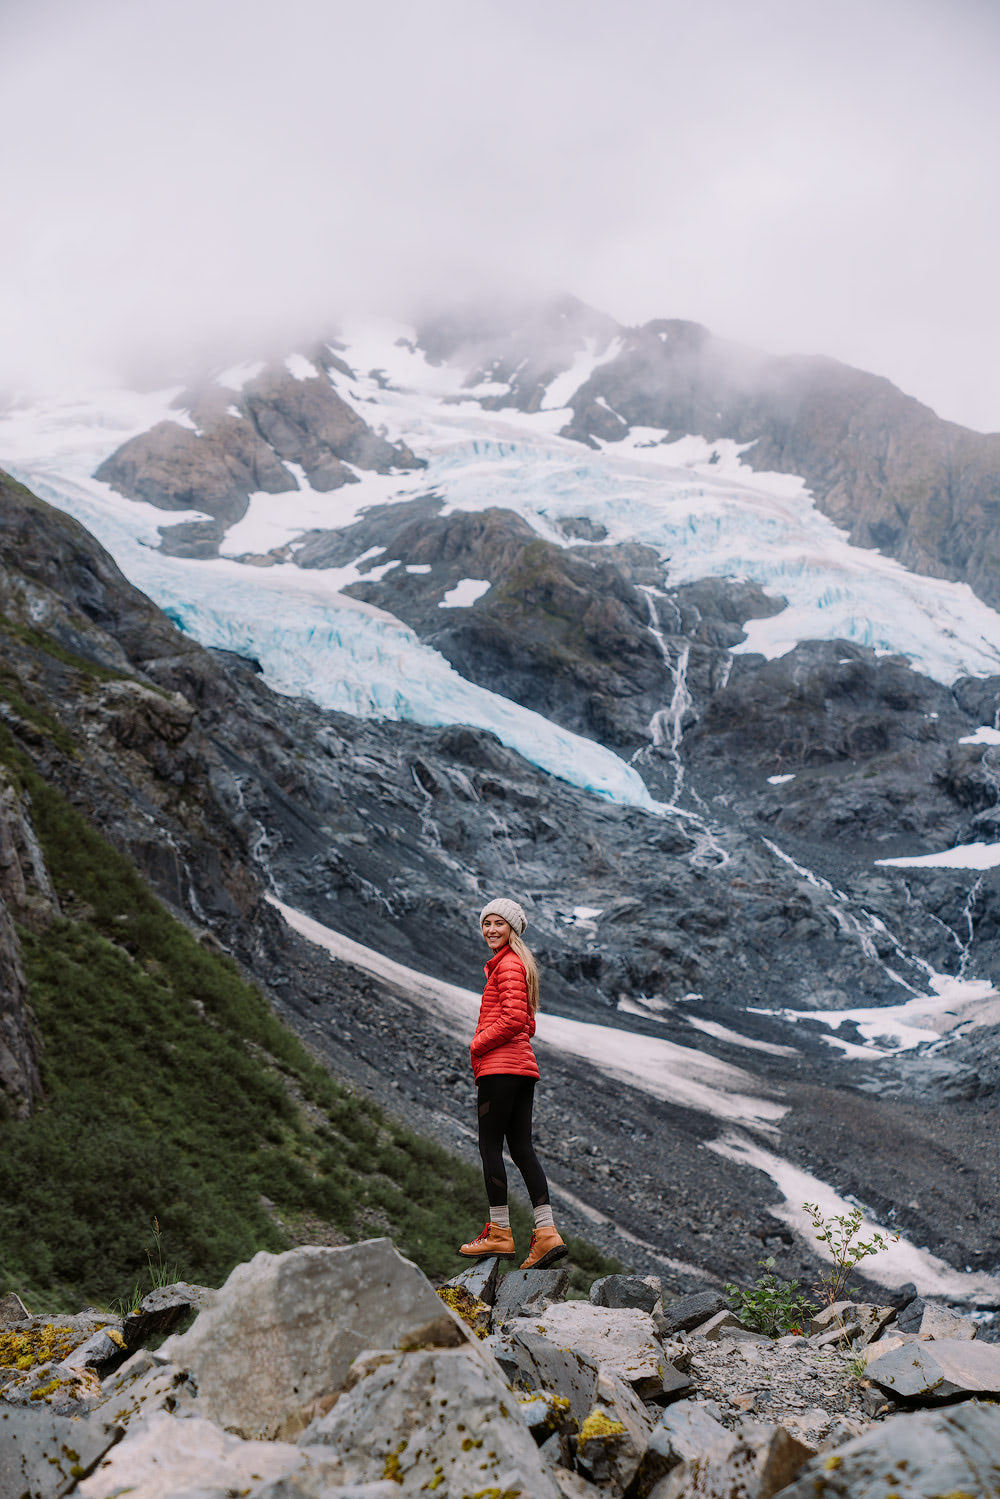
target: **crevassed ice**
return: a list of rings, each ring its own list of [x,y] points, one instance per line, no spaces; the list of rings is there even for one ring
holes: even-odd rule
[[[610,750],[556,726],[541,715],[465,680],[447,662],[390,614],[335,592],[337,578],[284,565],[260,571],[223,558],[209,562],[169,557],[154,549],[164,514],[150,505],[130,503],[93,481],[77,484],[36,481],[38,492],[78,518],[111,551],[127,576],[200,643],[258,659],[269,685],[286,694],[306,696],[323,706],[356,715],[408,720],[432,726],[466,723],[495,732],[502,742],[554,776],[612,800],[654,812],[661,810],[636,772]]]

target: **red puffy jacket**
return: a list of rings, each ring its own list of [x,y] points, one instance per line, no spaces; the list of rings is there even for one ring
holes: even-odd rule
[[[535,1020],[530,1008],[525,969],[521,960],[508,945],[492,956],[485,965],[486,982],[476,1029],[471,1046],[472,1065],[475,1079],[488,1075],[505,1074],[538,1078],[540,1074],[530,1041],[535,1031]]]

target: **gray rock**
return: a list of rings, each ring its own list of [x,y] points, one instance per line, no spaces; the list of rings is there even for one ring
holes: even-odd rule
[[[977,1393],[1000,1394],[1000,1346],[963,1339],[941,1339],[927,1342],[908,1342],[868,1364],[868,1377],[893,1396],[930,1402]]]
[[[315,1401],[341,1390],[353,1359],[365,1348],[399,1349],[479,1345],[463,1324],[446,1306],[417,1267],[403,1258],[386,1238],[341,1248],[304,1247],[279,1255],[262,1253],[235,1269],[221,1289],[216,1303],[202,1311],[190,1331],[167,1339],[160,1353],[196,1379],[200,1410],[218,1424],[243,1436],[295,1436]]]
[[[651,1313],[658,1298],[656,1290],[639,1277],[619,1274],[606,1276],[594,1281],[590,1289],[589,1300],[594,1305],[611,1308],[632,1308]]]
[[[93,1369],[101,1378],[128,1357],[120,1321],[97,1330],[62,1360],[61,1367],[70,1370]]]
[[[882,1306],[872,1303],[842,1301],[824,1308],[811,1319],[810,1330],[812,1335],[828,1333],[836,1327],[851,1328],[851,1339],[856,1345],[865,1346],[878,1336],[895,1317],[895,1309],[890,1306]]]
[[[530,1433],[516,1411],[514,1398],[493,1369],[470,1348],[391,1355],[343,1394],[329,1413],[311,1423],[298,1440],[310,1461],[334,1460],[345,1482],[368,1482],[395,1477],[406,1494],[432,1488],[441,1499],[459,1499],[466,1494],[518,1491],[537,1499],[558,1499],[558,1491]]]
[[[537,1331],[561,1348],[571,1348],[585,1355],[602,1369],[609,1369],[619,1374],[645,1398],[660,1398],[670,1385],[678,1392],[690,1385],[669,1363],[656,1336],[652,1317],[637,1309],[614,1310],[576,1301],[552,1307],[538,1320]]]
[[[8,1328],[30,1319],[30,1314],[17,1294],[13,1292],[9,1292],[0,1298],[0,1328]]]
[[[142,1299],[137,1310],[125,1318],[123,1332],[128,1350],[133,1351],[149,1339],[174,1332],[187,1316],[215,1303],[218,1294],[217,1290],[183,1282],[178,1282],[155,1289]]]
[[[444,1283],[445,1286],[463,1289],[476,1299],[490,1306],[495,1303],[500,1262],[498,1256],[489,1256],[478,1261],[456,1276]]]
[[[879,1499],[891,1492],[903,1499],[942,1499],[946,1496],[988,1499],[1000,1493],[1000,1408],[972,1401],[947,1409],[895,1415],[838,1448],[832,1456],[820,1456],[806,1465],[791,1486],[781,1492],[783,1499]]]
[[[500,1281],[493,1306],[494,1327],[516,1317],[538,1315],[565,1294],[569,1283],[569,1272],[566,1268],[512,1271]]]
[[[936,1339],[952,1338],[970,1340],[976,1336],[977,1330],[974,1320],[963,1316],[935,1303],[917,1299],[911,1303],[898,1314],[896,1324],[900,1332]]]
[[[71,1369],[62,1364],[50,1361],[36,1366],[24,1373],[16,1376],[3,1386],[2,1400],[5,1404],[36,1409],[43,1408],[55,1416],[74,1417],[88,1414],[99,1403],[101,1388],[97,1374],[91,1369]]]
[[[723,1333],[732,1330],[739,1330],[748,1331],[732,1311],[720,1311],[701,1324],[692,1329],[692,1335],[702,1337],[710,1341],[718,1341]]]
[[[570,1469],[563,1467],[555,1467],[553,1471],[553,1476],[557,1484],[561,1499],[593,1499],[593,1488],[582,1478]]]
[[[649,1499],[770,1499],[794,1479],[806,1461],[815,1455],[814,1449],[800,1442],[782,1427],[763,1423],[745,1423],[694,1458],[678,1465],[650,1491]],[[814,1490],[809,1499],[816,1499]]]
[[[556,1438],[555,1447],[558,1451],[555,1462],[562,1463],[571,1459],[567,1438],[578,1431],[578,1423],[573,1416],[566,1398],[547,1391],[533,1391],[517,1398],[518,1414],[527,1427],[537,1445],[541,1448]]]
[[[91,1414],[126,1427],[138,1419],[158,1410],[173,1414],[180,1408],[192,1407],[196,1393],[186,1373],[145,1350],[139,1350],[117,1371],[106,1378],[101,1385],[101,1397]]]
[[[577,1349],[561,1347],[549,1339],[526,1327],[515,1329],[511,1340],[512,1354],[517,1361],[519,1381],[529,1388],[548,1392],[568,1401],[570,1412],[579,1428],[593,1407],[597,1392],[598,1366],[592,1358]]]
[[[645,1451],[652,1424],[648,1412],[628,1383],[612,1370],[602,1368],[599,1374],[596,1405],[581,1428],[577,1443],[576,1466],[589,1480],[616,1495],[622,1495],[634,1479]]]
[[[0,1496],[4,1499],[58,1499],[73,1489],[79,1479],[90,1473],[123,1433],[120,1427],[97,1421],[79,1421],[35,1409],[0,1407]]]
[[[637,1489],[638,1499],[642,1499],[656,1483],[682,1462],[695,1458],[704,1450],[727,1438],[727,1430],[709,1414],[704,1404],[688,1400],[682,1400],[666,1409],[652,1430],[638,1472]]]
[[[255,1483],[293,1471],[305,1462],[302,1452],[293,1445],[277,1442],[246,1441],[222,1431],[213,1423],[193,1414],[180,1419],[159,1411],[134,1424],[98,1470],[78,1485],[81,1499],[105,1499],[109,1496],[128,1493],[131,1499],[168,1499],[168,1495],[191,1499],[223,1499],[227,1495],[247,1492]]]
[[[669,1303],[655,1318],[658,1336],[668,1337],[682,1331],[688,1331],[701,1325],[717,1313],[728,1308],[727,1298],[719,1292],[707,1291],[692,1294]]]

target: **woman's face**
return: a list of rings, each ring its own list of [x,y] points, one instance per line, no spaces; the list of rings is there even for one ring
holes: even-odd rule
[[[512,928],[501,916],[494,914],[490,914],[485,917],[482,926],[483,934],[486,941],[494,953],[498,951],[509,942]]]

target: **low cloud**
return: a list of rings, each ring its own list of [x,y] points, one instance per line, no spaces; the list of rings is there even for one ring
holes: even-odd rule
[[[1000,428],[993,254],[1000,218],[991,159],[1000,124],[994,77],[1000,16],[990,3],[819,3],[625,0],[619,4],[374,0],[362,7],[332,0],[183,0],[78,4],[8,0],[0,26],[6,227],[0,245],[0,382],[51,381],[103,363],[157,370],[283,338],[306,337],[369,308],[398,313],[459,294],[569,290],[625,321],[683,315],[767,348],[828,353],[885,374],[951,418]]]

